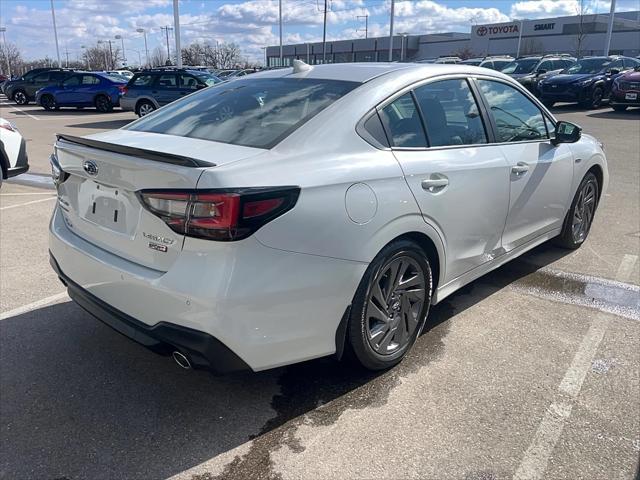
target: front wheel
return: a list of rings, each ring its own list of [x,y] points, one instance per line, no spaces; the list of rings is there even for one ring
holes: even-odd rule
[[[16,104],[21,105],[25,105],[29,103],[29,101],[24,91],[18,90],[20,91],[16,91],[13,95],[13,99]]]
[[[113,105],[111,101],[107,96],[103,95],[99,95],[95,100],[95,105],[97,110],[102,113],[107,113],[112,111],[113,109]]]
[[[48,111],[52,111],[52,110],[56,109],[56,105],[55,98],[51,95],[45,95],[40,99],[40,103],[43,108]]]
[[[413,242],[406,240],[399,240],[390,244],[381,251],[369,266],[363,277],[354,297],[348,326],[348,339],[357,360],[365,367],[371,370],[381,370],[389,368],[399,363],[415,342],[425,323],[431,301],[432,275],[429,261],[423,250]]]
[[[556,242],[559,246],[570,249],[577,249],[582,245],[588,236],[597,207],[599,196],[599,184],[594,174],[590,172],[583,179],[575,195],[570,208],[565,218],[562,231]]]

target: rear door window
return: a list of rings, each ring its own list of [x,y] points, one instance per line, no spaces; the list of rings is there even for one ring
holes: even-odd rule
[[[130,85],[139,87],[150,86],[153,82],[154,76],[150,74],[143,74],[133,78]]]
[[[83,86],[87,86],[96,85],[100,83],[100,79],[96,76],[92,75],[83,75],[82,78],[82,84]]]
[[[64,87],[68,87],[80,85],[81,81],[81,79],[79,75],[74,75],[72,76],[67,78],[63,83]]]
[[[179,75],[180,84],[180,88],[183,89],[192,90],[196,90],[198,85],[198,82],[196,78],[190,75],[184,74],[180,74],[182,75]]]
[[[415,104],[411,93],[406,93],[380,110],[380,116],[392,146],[395,147],[406,148],[427,147],[427,142],[419,112]]]
[[[487,143],[487,138],[483,122],[476,101],[466,80],[462,79],[454,79],[435,82],[416,88],[415,95],[423,117],[430,146],[470,145]]]
[[[156,84],[158,87],[173,88],[177,86],[176,78],[176,74],[163,74],[158,77]]]
[[[37,75],[33,78],[33,81],[36,83],[44,83],[48,82],[50,77],[50,73],[49,72],[45,72]]]

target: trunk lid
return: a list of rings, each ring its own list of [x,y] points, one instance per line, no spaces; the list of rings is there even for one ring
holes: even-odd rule
[[[184,237],[170,229],[163,220],[145,209],[136,195],[137,191],[148,189],[195,189],[203,171],[217,164],[240,160],[263,152],[262,150],[181,137],[123,130],[119,130],[81,138],[60,134],[55,147],[55,155],[62,170],[70,176],[58,186],[58,203],[69,228],[80,237],[101,248],[128,260],[161,271],[167,271],[180,254]]]

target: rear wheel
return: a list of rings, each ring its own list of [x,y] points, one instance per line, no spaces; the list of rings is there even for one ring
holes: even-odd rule
[[[614,105],[612,106],[613,110],[620,112],[624,111],[627,109],[627,105]]]
[[[156,108],[154,104],[147,100],[142,100],[144,101],[139,102],[136,108],[136,112],[139,117],[142,117],[152,112],[153,112]]]
[[[350,317],[348,331],[349,342],[357,360],[365,367],[372,370],[380,370],[389,368],[399,363],[415,342],[425,323],[431,300],[431,291],[432,281],[430,264],[423,250],[413,242],[406,240],[399,240],[390,244],[379,253],[368,268],[355,294]]]
[[[577,249],[582,245],[588,236],[597,207],[599,196],[599,184],[594,174],[590,172],[583,179],[575,195],[570,208],[566,215],[561,234],[557,239],[557,244],[562,247],[572,249]]]
[[[99,112],[105,113],[110,112],[113,110],[113,105],[111,101],[107,96],[103,95],[98,95],[95,100],[95,104],[96,108]]]
[[[600,87],[596,87],[593,91],[590,98],[586,100],[581,105],[586,108],[591,108],[595,109],[601,107],[603,102],[604,94],[604,90]]]
[[[25,105],[29,103],[28,99],[25,92],[21,90],[17,90],[13,95],[13,99],[15,103],[21,105]]]
[[[50,111],[56,109],[56,104],[55,99],[52,95],[46,94],[48,95],[43,95],[40,100],[40,104],[45,110]]]

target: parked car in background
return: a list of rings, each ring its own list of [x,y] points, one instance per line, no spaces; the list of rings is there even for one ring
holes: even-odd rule
[[[515,75],[514,78],[526,88],[535,95],[539,97],[539,90],[538,85],[541,80],[557,74],[574,64],[577,60],[573,57],[567,56],[545,56],[540,59],[531,72],[523,75]]]
[[[135,112],[140,117],[146,115],[163,106],[200,89],[220,83],[221,79],[207,72],[172,68],[172,69],[163,68],[143,71],[136,74],[127,84],[123,95],[120,99],[120,105],[123,110]]]
[[[256,74],[199,91],[123,128],[81,138],[59,134],[51,160],[58,199],[50,224],[49,245],[51,264],[74,301],[113,328],[155,351],[172,355],[181,366],[226,371],[242,369],[263,370],[329,355],[340,358],[346,347],[363,366],[376,371],[396,366],[411,348],[424,327],[430,307],[477,278],[551,239],[568,249],[578,249],[587,239],[595,212],[608,184],[607,162],[600,143],[570,122],[558,121],[521,85],[499,72],[468,66],[391,63],[306,65],[295,59],[293,68]]]
[[[609,98],[614,77],[622,71],[632,69],[640,64],[639,60],[629,57],[615,56],[585,57],[558,74],[540,81],[538,85],[540,97],[547,107],[551,107],[557,102],[564,102],[577,103],[584,108],[598,108]]]
[[[459,57],[455,56],[443,56],[438,58],[432,63],[437,64],[456,64],[461,63],[462,60]]]
[[[237,71],[238,70],[232,69],[221,69],[223,70],[218,70],[214,72],[214,75],[219,78],[223,80],[227,79],[227,77],[231,75]]]
[[[128,70],[113,70],[111,71],[106,71],[105,73],[113,75],[119,75],[123,77],[128,81],[129,80],[133,77],[134,73]]]
[[[640,66],[636,66],[633,70],[628,71],[619,75],[613,80],[610,100],[610,104],[613,109],[617,111],[623,111],[630,107],[640,107]]]
[[[503,68],[508,64],[514,60],[513,57],[507,56],[488,56],[486,57],[480,57],[467,59],[460,62],[461,64],[477,66],[494,70],[499,71]]]
[[[94,107],[100,112],[106,113],[112,111],[114,107],[119,105],[121,95],[125,92],[126,80],[121,75],[112,75],[105,73],[79,72],[71,75],[59,84],[47,86],[36,93],[36,102],[46,110],[56,110],[62,107]]]
[[[226,77],[227,79],[243,77],[245,76],[256,72],[256,69],[241,69],[233,72]]]
[[[3,179],[7,179],[28,171],[29,167],[25,140],[15,126],[10,122],[0,117],[0,186]]]
[[[76,70],[70,69],[54,69],[49,68],[45,69],[36,69],[28,72],[18,79],[9,81],[5,87],[5,95],[11,100],[20,105],[25,105],[34,100],[37,91],[49,85],[56,84],[61,82]]]

